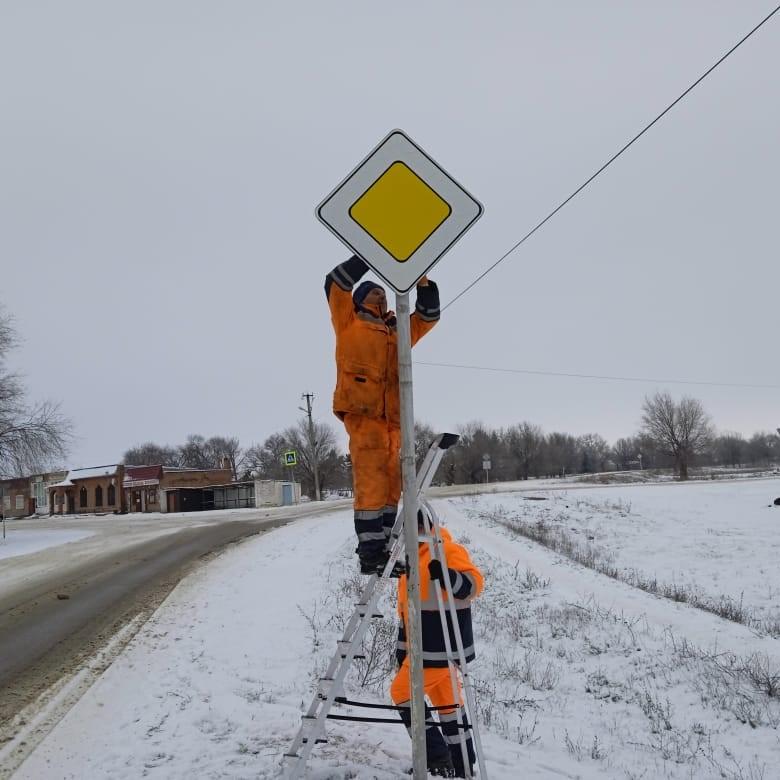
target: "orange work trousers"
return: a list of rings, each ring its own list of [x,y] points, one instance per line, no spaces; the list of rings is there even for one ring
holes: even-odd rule
[[[355,530],[358,538],[358,553],[362,559],[371,560],[382,553],[394,523],[401,491],[400,443],[400,428],[391,424],[384,418],[371,418],[354,414],[345,414],[344,422],[349,438],[349,448],[352,467],[353,481]]]
[[[435,667],[425,667],[423,671],[423,680],[424,692],[434,708],[463,703],[458,683],[458,700],[454,700],[449,668]],[[407,655],[404,659],[396,675],[391,684],[390,691],[391,698],[397,706],[411,700],[411,681],[409,656]],[[438,710],[439,714],[448,714],[455,711],[454,707]]]
[[[438,726],[426,704],[426,724],[425,735],[427,760],[429,766],[449,754],[458,777],[465,777],[464,756],[464,746],[472,776],[475,754],[466,716],[462,714],[463,729],[458,725],[458,715],[456,709],[445,705],[462,704],[461,686],[458,680],[457,699],[453,694],[449,668],[423,668],[423,680],[424,692],[433,707],[443,707],[438,710]],[[410,704],[411,696],[410,662],[407,654],[390,687],[391,698],[396,705]],[[411,726],[410,709],[401,711],[401,719],[409,730]]]

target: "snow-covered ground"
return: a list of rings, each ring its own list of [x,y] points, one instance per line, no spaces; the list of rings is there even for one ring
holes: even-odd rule
[[[92,536],[93,532],[86,530],[25,530],[13,529],[7,530],[5,540],[0,535],[0,560],[34,553],[45,549],[62,545]]]
[[[477,500],[465,499],[459,504],[469,516],[499,516],[509,523],[546,524],[552,531],[559,529],[631,578],[656,579],[671,586],[692,590],[716,603],[725,598],[740,603],[760,620],[776,624],[780,634],[780,576],[777,569],[780,558],[780,507],[773,506],[773,499],[780,494],[780,479],[739,483],[670,484],[665,486],[609,488],[580,491],[539,491],[532,494],[546,501],[528,500],[527,496],[481,496]]]
[[[775,778],[780,760],[780,640],[718,615],[654,595],[585,567],[514,532],[513,522],[559,526],[613,556],[616,567],[683,582],[706,593],[740,596],[757,611],[771,612],[780,584],[776,561],[780,509],[766,506],[780,493],[780,480],[747,483],[645,486],[551,492],[538,502],[518,494],[442,499],[436,502],[450,529],[467,545],[486,576],[486,592],[475,607],[478,654],[473,670],[490,778],[729,778],[751,780]],[[18,778],[272,778],[310,700],[313,682],[326,664],[360,582],[355,565],[350,512],[340,512],[303,519],[231,549],[184,580],[119,657],[16,773]],[[410,747],[404,728],[371,724],[331,723],[329,744],[317,747],[308,778],[399,778],[410,766]],[[393,609],[387,602],[375,636],[377,651],[357,668],[348,685],[352,697],[384,702],[392,671]]]

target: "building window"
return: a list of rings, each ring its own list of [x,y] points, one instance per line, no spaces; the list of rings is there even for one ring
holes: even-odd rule
[[[147,492],[147,504],[157,504],[157,489],[149,489]]]
[[[107,491],[107,506],[115,506],[115,487],[113,484],[109,484]]]
[[[20,510],[24,508],[24,496],[20,494],[16,494],[15,509]]]
[[[83,508],[87,507],[88,503],[87,492],[87,488],[82,486],[79,491],[80,503],[80,507]]]
[[[95,507],[103,507],[103,491],[102,486],[98,485],[95,489]]]
[[[3,506],[5,510],[10,510],[11,508],[11,497],[6,495],[3,499]]]

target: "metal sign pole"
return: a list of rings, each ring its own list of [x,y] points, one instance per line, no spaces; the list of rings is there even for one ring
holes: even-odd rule
[[[401,453],[404,527],[407,570],[407,594],[408,612],[406,628],[410,663],[411,685],[411,731],[414,780],[425,780],[427,776],[427,765],[425,731],[425,711],[423,679],[419,560],[418,549],[413,391],[411,350],[410,309],[408,293],[397,293],[396,301],[398,361],[400,389],[401,431]]]

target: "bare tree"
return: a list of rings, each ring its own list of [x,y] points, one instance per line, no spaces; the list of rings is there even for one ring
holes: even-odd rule
[[[547,474],[553,476],[562,476],[573,473],[579,465],[577,458],[577,441],[572,435],[560,432],[553,432],[546,437],[544,449],[544,456]]]
[[[765,432],[756,432],[747,443],[747,455],[750,462],[754,464],[759,463],[765,465],[769,465],[780,457],[780,437],[776,434]]]
[[[693,457],[706,449],[713,437],[713,429],[711,421],[698,400],[685,396],[677,404],[667,391],[644,399],[642,420],[643,432],[651,438],[658,448],[673,457],[681,480],[687,480],[689,467]]]
[[[641,451],[641,446],[633,436],[628,438],[620,438],[616,441],[611,454],[614,459],[616,465],[619,470],[628,470],[633,464],[638,462],[638,456]]]
[[[147,442],[128,449],[124,454],[123,459],[123,463],[127,465],[152,465],[181,466],[179,448],[166,445],[158,445],[152,442]]]
[[[504,477],[498,475],[498,468],[505,459],[505,447],[503,442],[496,431],[486,428],[480,421],[473,421],[456,427],[456,431],[460,437],[458,446],[453,449],[452,456],[455,467],[452,475],[457,483],[478,483],[485,480],[485,473],[483,469],[483,459],[486,454],[490,457],[492,467],[491,478],[499,479]]]
[[[734,432],[727,432],[718,436],[712,443],[714,454],[718,463],[736,467],[742,465],[747,452],[747,443],[744,439],[741,434]]]
[[[314,472],[316,463],[321,493],[328,484],[332,484],[341,466],[341,457],[336,448],[336,436],[333,428],[328,424],[316,421],[309,422],[308,417],[303,417],[296,425],[285,430],[283,434],[291,449],[295,449],[298,454],[299,465],[303,473],[306,493],[315,498],[315,481]]]
[[[217,468],[222,467],[226,461],[231,470],[233,480],[238,480],[239,472],[243,473],[244,461],[244,452],[240,445],[238,438],[234,437],[227,437],[215,436],[210,438],[205,442],[204,449],[208,460]]]
[[[510,456],[516,461],[520,479],[527,480],[531,471],[538,477],[538,465],[544,442],[544,435],[540,427],[525,421],[507,430],[507,444]]]
[[[244,467],[249,474],[253,473],[261,479],[282,480],[287,478],[283,461],[284,452],[290,449],[290,445],[282,434],[276,433],[268,437],[262,445],[254,445],[246,449]]]
[[[414,426],[415,436],[415,459],[416,469],[419,469],[427,453],[432,442],[436,436],[436,434],[432,427],[428,424],[416,421]]]
[[[206,451],[206,440],[202,435],[192,434],[188,436],[185,444],[179,447],[179,456],[182,467],[196,469],[204,469],[208,468],[210,464],[208,455]]]
[[[46,469],[56,461],[65,459],[72,437],[72,427],[70,421],[61,414],[59,405],[48,401],[30,404],[27,398],[27,392],[19,376],[7,370],[5,364],[7,353],[18,344],[17,337],[10,317],[0,314],[0,476],[19,476]]]
[[[577,444],[579,450],[581,462],[581,471],[585,473],[603,472],[606,468],[606,464],[609,456],[609,448],[605,439],[598,434],[590,433],[578,437]]]

